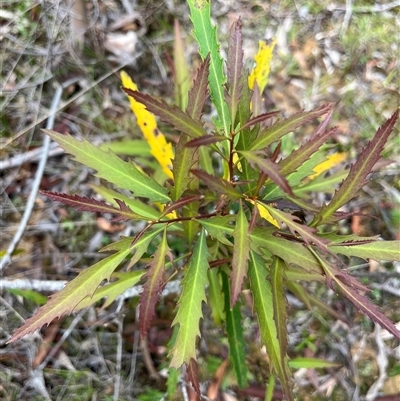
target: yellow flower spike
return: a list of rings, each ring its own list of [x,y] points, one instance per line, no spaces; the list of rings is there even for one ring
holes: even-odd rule
[[[131,108],[137,119],[137,123],[150,147],[151,153],[156,159],[161,166],[164,173],[171,179],[173,179],[172,166],[172,160],[174,157],[171,143],[167,142],[165,137],[161,131],[157,128],[157,124],[155,116],[145,108],[145,106],[129,96],[129,99]],[[121,80],[124,87],[137,91],[138,89],[136,85],[125,71],[121,71]]]
[[[255,57],[256,66],[253,69],[249,77],[248,84],[250,89],[254,89],[254,82],[258,82],[257,83],[260,93],[262,93],[267,85],[270,69],[270,65],[273,54],[273,51],[276,44],[276,40],[275,38],[268,44],[263,40],[259,40],[259,49]]]

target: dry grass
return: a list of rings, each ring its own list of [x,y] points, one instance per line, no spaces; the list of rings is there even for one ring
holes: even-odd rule
[[[5,4],[0,13],[1,63],[1,221],[1,252],[6,250],[18,229],[36,174],[44,140],[40,129],[45,126],[57,88],[62,87],[62,98],[57,107],[54,129],[99,143],[138,136],[125,96],[119,88],[118,72],[122,67],[132,74],[142,88],[157,95],[172,97],[173,83],[165,53],[171,54],[173,18],[179,18],[185,33],[191,30],[185,2],[139,2],[134,10],[128,1],[83,2],[87,19],[79,18],[79,7],[72,10],[67,1],[9,1]],[[260,2],[214,1],[213,8],[222,43],[231,21],[240,15],[243,20],[246,56],[252,57],[261,38],[277,37],[278,43],[265,104],[288,113],[330,102],[338,102],[334,121],[341,126],[336,141],[353,157],[399,104],[399,8],[390,3],[355,2],[353,9],[326,2]],[[95,308],[57,322],[41,332],[12,345],[5,344],[13,330],[31,315],[41,301],[39,293],[4,289],[0,286],[0,400],[161,400],[166,388],[164,373],[167,362],[166,348],[175,306],[174,294],[163,298],[146,344],[139,343],[136,321],[137,298],[133,297],[106,310]],[[289,298],[293,318],[289,323],[291,356],[314,356],[339,362],[342,366],[335,370],[299,370],[295,377],[301,400],[367,400],[375,394],[400,394],[400,375],[384,378],[389,372],[399,371],[400,357],[391,340],[382,341],[382,333],[335,295],[315,285],[312,289],[353,323],[349,328],[321,312],[306,311]],[[38,195],[29,221],[11,263],[0,272],[5,280],[34,279],[57,286],[98,259],[97,250],[122,235],[129,235],[134,227],[112,225],[98,217],[59,206]],[[358,231],[362,236],[380,233],[386,239],[399,239],[400,171],[400,146],[397,128],[384,156],[393,162],[382,164],[360,198],[348,207],[379,217],[375,219],[364,218],[347,223],[341,229]],[[267,358],[256,346],[250,345],[248,351],[253,385],[243,393],[236,390],[233,373],[223,364],[228,351],[219,345],[224,333],[205,320],[199,354],[201,379],[221,379],[220,394],[234,388],[233,400],[259,399],[267,376]],[[41,189],[92,196],[90,185],[98,182],[88,171],[52,145],[40,185]],[[372,295],[394,321],[399,321],[399,266],[380,266],[351,261],[351,269],[375,288]],[[244,320],[248,344],[256,344],[257,332],[254,320],[249,316]],[[188,59],[196,63],[196,48],[187,34]],[[176,399],[183,399],[184,384],[181,380]],[[204,382],[204,395],[211,388]],[[377,391],[373,386],[379,379]]]

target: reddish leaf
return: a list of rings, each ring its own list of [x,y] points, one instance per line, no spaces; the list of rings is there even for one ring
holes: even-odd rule
[[[191,383],[196,393],[200,396],[201,392],[200,393],[200,388],[199,381],[197,364],[196,360],[192,358],[189,363],[190,364],[186,364],[186,368],[187,382]]]
[[[218,135],[206,135],[199,138],[197,138],[193,139],[188,142],[187,142],[185,146],[191,148],[196,148],[200,146],[204,146],[212,144],[226,140],[228,140],[228,138],[224,136]]]

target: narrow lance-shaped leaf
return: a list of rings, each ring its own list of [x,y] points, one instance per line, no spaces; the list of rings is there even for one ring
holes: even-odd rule
[[[284,261],[278,257],[274,256],[271,266],[271,271],[270,275],[273,300],[274,317],[277,331],[277,336],[280,346],[281,360],[284,360],[286,356],[287,344],[287,312],[286,308],[285,285],[286,277],[285,275],[286,265]]]
[[[132,191],[137,196],[149,198],[152,201],[168,202],[170,200],[166,193],[166,189],[161,186],[136,167],[132,162],[125,162],[114,154],[110,152],[105,152],[99,149],[85,140],[79,141],[74,138],[69,134],[63,135],[51,130],[42,130],[48,135],[69,153],[73,155],[77,161],[85,165],[90,168],[97,170],[97,176],[103,178],[118,187]]]
[[[286,193],[292,196],[294,196],[293,192],[286,178],[280,171],[279,165],[270,160],[259,157],[255,152],[247,151],[239,151],[240,154],[244,156],[253,167],[258,166],[262,172],[268,175],[270,179],[274,182]]]
[[[399,109],[378,129],[374,137],[362,151],[356,162],[351,167],[348,175],[343,182],[339,190],[334,195],[330,203],[322,206],[320,213],[316,216],[314,221],[321,224],[342,206],[354,197],[365,184],[367,175],[370,173],[373,167],[379,159],[382,151],[386,143],[389,136],[393,130],[399,115]]]
[[[198,187],[198,180],[193,177],[189,172],[196,165],[199,155],[196,149],[185,147],[189,140],[189,136],[182,132],[179,139],[175,152],[175,157],[173,163],[174,185],[171,191],[171,196],[173,200],[178,200],[189,187],[195,191]],[[205,102],[208,96],[208,92],[207,87],[208,83],[209,57],[201,64],[191,90],[188,97],[188,105],[186,109],[187,114],[195,121],[201,124],[200,120]],[[190,222],[186,224],[192,224]]]
[[[249,225],[245,214],[243,210],[242,203],[240,202],[236,220],[236,225],[233,234],[234,240],[234,244],[232,260],[231,286],[232,290],[230,301],[231,308],[234,306],[241,291],[242,287],[243,281],[247,274],[247,270],[250,248]]]
[[[119,215],[117,218],[112,219],[113,221],[128,220],[134,219],[135,220],[142,220],[146,218],[135,213],[126,205],[123,201],[116,199],[119,209],[105,203],[106,202],[95,200],[96,199],[75,195],[70,195],[53,192],[45,191],[41,191],[42,194],[46,196],[55,201],[58,201],[64,204],[72,206],[79,210],[92,212],[105,213],[111,213]]]
[[[270,126],[260,131],[257,137],[250,146],[249,150],[261,150],[265,148],[274,142],[278,140],[283,136],[293,131],[297,128],[325,114],[330,111],[332,105],[324,105],[312,111],[306,112],[299,112],[286,119],[276,122]]]
[[[240,306],[236,303],[232,309],[230,298],[231,300],[228,276],[223,271],[222,274],[223,287],[226,322],[226,330],[228,335],[229,349],[230,356],[234,366],[238,382],[239,387],[243,388],[247,386],[247,374],[245,346],[246,346],[243,336],[243,331],[241,317]]]
[[[155,313],[155,307],[159,294],[161,291],[164,283],[163,278],[165,270],[165,258],[168,257],[172,261],[172,255],[167,243],[167,238],[166,229],[164,229],[164,234],[156,252],[155,253],[153,259],[148,265],[148,269],[144,277],[146,281],[143,286],[143,290],[140,296],[140,332],[143,339],[146,335],[151,323],[151,321]]]
[[[307,244],[311,243],[315,245],[324,252],[328,252],[327,245],[330,241],[326,238],[318,237],[316,229],[303,224],[300,224],[297,217],[274,208],[267,205],[265,205],[270,214],[279,222],[285,223],[288,227],[294,236],[299,235]]]
[[[194,138],[202,136],[206,134],[204,127],[199,123],[194,120],[185,112],[180,109],[176,106],[170,106],[163,99],[158,100],[149,95],[123,87],[122,89],[130,96],[134,98],[138,102],[144,104],[148,110],[158,116],[163,121],[172,125],[177,130],[185,133],[191,137]]]
[[[146,109],[143,104],[137,102],[134,98],[130,97],[129,100],[131,108],[137,119],[137,123],[150,147],[151,153],[160,164],[164,173],[171,179],[174,179],[171,171],[173,155],[172,144],[167,142],[165,136],[158,128],[155,116]],[[136,84],[132,80],[127,73],[121,70],[121,79],[124,87],[137,91],[138,89]]]
[[[270,361],[271,370],[275,372],[279,378],[287,400],[293,401],[294,399],[289,378],[291,374],[288,364],[287,355],[282,359],[282,354],[279,342],[277,336],[277,331],[272,304],[273,306],[273,299],[271,285],[266,279],[267,273],[264,268],[265,262],[257,253],[250,252],[249,274],[251,290],[254,298],[254,311],[256,312],[259,324],[262,344],[266,346]]]
[[[194,35],[199,45],[199,52],[204,60],[210,53],[210,69],[209,80],[211,97],[217,111],[219,120],[216,123],[217,128],[223,128],[225,135],[229,135],[230,125],[230,119],[228,107],[224,98],[224,84],[227,82],[223,72],[223,61],[219,52],[219,44],[217,40],[217,32],[216,27],[211,25],[210,8],[210,2],[206,0],[188,0],[188,4],[190,9],[190,15],[194,28]]]
[[[175,19],[174,24],[174,44],[173,48],[174,54],[174,60],[175,83],[174,87],[175,93],[175,103],[183,110],[187,107],[188,101],[188,94],[190,87],[189,69],[188,65],[186,61],[185,52],[185,48],[181,33],[179,21]]]
[[[195,121],[200,122],[201,114],[202,116],[204,106],[209,94],[208,87],[208,80],[210,60],[210,55],[208,55],[201,64],[197,72],[197,75],[193,83],[193,86],[189,93],[188,105],[186,111]]]
[[[329,247],[333,252],[349,256],[358,257],[364,259],[368,259],[392,261],[400,261],[400,240],[394,240],[392,241],[376,241],[368,243],[359,243],[359,241],[351,241],[340,243],[336,243]]]
[[[112,278],[117,280],[109,284],[106,284],[98,288],[95,292],[92,297],[88,296],[83,299],[74,309],[75,312],[82,309],[90,306],[97,302],[103,298],[106,298],[105,302],[102,305],[102,309],[106,308],[114,302],[116,298],[125,292],[125,291],[134,286],[140,281],[145,271],[141,270],[136,270],[129,272],[115,272],[112,274]]]
[[[240,18],[232,24],[229,35],[228,43],[227,78],[227,82],[229,91],[227,95],[227,101],[229,108],[232,125],[232,129],[234,129],[235,120],[242,89],[239,85],[243,85],[241,79],[243,67],[243,59],[242,38],[241,27],[243,26]]]
[[[333,289],[332,282],[334,282],[339,290],[346,298],[352,302],[354,306],[376,323],[387,330],[400,340],[400,332],[396,327],[392,321],[379,310],[377,306],[372,303],[368,298],[360,294],[357,290],[357,280],[352,277],[348,277],[341,271],[332,266],[318,256],[318,254],[310,247],[310,251],[312,252],[323,268],[327,278],[327,284]],[[359,286],[361,290],[368,289],[359,282]]]
[[[204,183],[217,192],[225,194],[232,199],[238,199],[242,198],[242,194],[241,194],[227,181],[221,178],[218,178],[214,176],[210,175],[203,171],[199,170],[191,170],[191,173],[203,181]]]
[[[77,277],[67,284],[65,288],[50,297],[49,301],[43,306],[39,308],[35,314],[25,322],[26,323],[15,331],[9,342],[13,342],[51,322],[55,319],[72,312],[77,305],[87,296],[91,297],[103,280],[109,280],[112,273],[133,249],[129,246],[130,240],[125,239],[119,242],[123,249],[82,271]]]
[[[172,358],[171,361],[171,367],[179,368],[184,363],[189,363],[192,358],[196,360],[196,340],[199,335],[200,337],[199,322],[203,316],[202,311],[202,303],[206,301],[205,287],[208,283],[207,275],[207,271],[209,267],[207,259],[208,251],[205,238],[206,237],[205,230],[202,229],[191,258],[188,264],[186,275],[182,282],[182,292],[178,304],[179,309],[173,322],[172,326],[179,324],[179,330],[175,344],[171,351]]]

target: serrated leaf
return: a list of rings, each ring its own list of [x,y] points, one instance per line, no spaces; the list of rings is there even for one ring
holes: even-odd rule
[[[268,82],[268,78],[270,70],[270,64],[272,59],[273,53],[274,48],[276,44],[276,39],[274,38],[269,44],[262,40],[259,41],[259,49],[255,57],[255,61],[256,65],[252,71],[249,77],[249,88],[253,90],[256,81],[260,93],[262,94]]]
[[[96,176],[103,178],[118,187],[132,191],[136,196],[145,197],[153,201],[167,202],[170,200],[166,193],[166,189],[161,186],[136,167],[132,162],[126,162],[119,158],[111,152],[104,152],[84,139],[83,141],[78,141],[69,134],[63,135],[51,130],[42,130],[48,135],[66,151],[74,156],[76,160],[90,168],[97,170]]]
[[[223,61],[219,52],[219,44],[217,40],[217,36],[216,27],[211,25],[210,8],[210,2],[206,0],[188,0],[188,4],[190,9],[190,15],[194,28],[193,32],[199,47],[199,52],[203,60],[210,54],[210,65],[209,82],[212,101],[216,108],[218,115],[219,121],[216,121],[217,128],[223,128],[225,136],[230,134],[230,119],[228,107],[225,101],[224,94],[224,84],[227,82],[223,72]]]
[[[218,193],[226,194],[230,199],[235,199],[233,200],[239,199],[244,196],[236,190],[234,186],[233,186],[226,180],[209,174],[204,171],[191,169],[191,173],[204,182],[205,184]]]
[[[171,143],[168,143],[163,133],[158,129],[155,116],[146,109],[143,104],[130,97],[129,100],[131,108],[137,119],[137,123],[150,147],[151,153],[159,163],[166,175],[173,180],[173,176],[171,170],[172,166],[173,152]],[[137,91],[138,89],[136,84],[132,80],[127,73],[121,70],[121,79],[123,86],[132,90]]]
[[[318,274],[322,277],[323,272],[319,264],[309,250],[299,243],[294,241],[287,240],[278,236],[274,236],[273,233],[277,230],[273,227],[268,228],[264,227],[255,227],[253,231],[250,233],[251,241],[251,249],[257,253],[261,253],[263,249],[267,250],[271,255],[276,255],[285,261],[287,265],[296,265],[302,267],[304,278],[312,274]],[[288,271],[288,277],[290,272]]]
[[[274,319],[276,324],[277,336],[280,346],[280,356],[281,360],[285,359],[287,347],[287,335],[288,337],[286,322],[287,324],[287,315],[286,304],[285,289],[284,287],[286,279],[285,272],[286,266],[284,261],[278,257],[274,256],[272,261],[270,274],[271,280],[271,285],[273,301]]]
[[[281,356],[282,354],[277,336],[276,324],[274,319],[272,290],[271,285],[266,279],[267,273],[264,267],[264,260],[258,255],[251,251],[250,256],[249,270],[250,286],[252,291],[254,302],[254,311],[256,312],[259,324],[262,344],[266,346],[270,361],[271,369],[276,373],[280,380],[286,397],[291,401],[295,400],[294,399],[289,378],[291,374],[288,364],[287,355],[282,360]]]
[[[207,275],[207,271],[209,267],[207,259],[208,251],[205,239],[205,230],[203,229],[194,248],[192,256],[189,261],[186,274],[181,284],[183,288],[178,304],[178,311],[176,316],[172,323],[172,326],[179,324],[179,330],[175,344],[171,351],[172,358],[170,363],[171,367],[179,368],[184,363],[189,363],[192,358],[196,360],[196,339],[200,335],[199,324],[200,320],[203,316],[202,311],[202,303],[206,301],[205,288],[208,282]]]
[[[129,206],[132,211],[142,216],[147,220],[156,220],[160,217],[160,212],[155,209],[147,204],[143,202],[138,199],[133,199],[133,197],[129,196],[123,194],[106,187],[89,184],[89,185],[93,190],[104,198],[108,202],[116,206],[118,205],[115,199],[119,199]]]
[[[324,105],[312,111],[306,112],[302,111],[295,114],[288,118],[281,121],[278,121],[260,131],[257,137],[247,150],[262,150],[288,133],[293,131],[297,128],[330,111],[332,105]]]
[[[265,121],[271,118],[279,113],[279,111],[272,111],[274,112],[269,112],[258,115],[248,119],[236,132],[237,133],[241,132],[243,130],[249,129],[255,125]]]
[[[362,150],[356,162],[351,167],[348,176],[346,177],[338,191],[337,190],[329,204],[324,204],[321,209],[319,214],[315,217],[314,222],[320,224],[324,222],[335,212],[342,206],[354,197],[365,184],[367,175],[370,173],[373,167],[379,159],[384,146],[396,123],[399,115],[399,110],[397,110],[378,130],[373,138]]]
[[[260,168],[263,173],[267,174],[270,179],[276,184],[286,193],[292,196],[295,196],[285,176],[281,173],[279,165],[270,160],[259,157],[255,152],[245,151],[239,151],[239,153],[244,156],[253,167],[256,166]]]
[[[140,305],[139,309],[140,313],[140,332],[143,339],[145,337],[150,327],[151,321],[155,313],[155,306],[163,286],[164,285],[165,259],[167,256],[172,261],[172,254],[167,243],[167,233],[165,228],[164,230],[164,234],[155,254],[152,261],[148,265],[148,269],[144,277],[146,280],[143,286],[143,290],[140,296]]]
[[[329,247],[333,252],[348,256],[352,256],[357,257],[364,259],[373,259],[377,261],[383,260],[388,261],[400,261],[400,240],[394,240],[392,241],[376,241],[364,244],[357,243],[353,243],[350,241],[342,243],[336,243],[329,246]]]
[[[315,245],[324,252],[328,252],[327,244],[329,244],[329,240],[325,238],[317,236],[317,230],[304,224],[300,224],[297,217],[274,208],[269,206],[266,203],[265,206],[268,211],[278,222],[285,223],[294,236],[299,235],[307,244],[311,243]]]
[[[240,18],[232,24],[229,34],[227,60],[227,82],[229,91],[228,92],[227,101],[230,113],[230,117],[232,124],[232,129],[235,129],[234,125],[239,102],[242,89],[240,85],[244,85],[241,79],[243,67],[243,62],[242,35],[241,31],[242,25],[241,19]]]
[[[119,209],[113,207],[109,205],[104,202],[100,201],[94,199],[76,195],[70,195],[53,192],[45,191],[39,191],[44,195],[55,201],[61,202],[61,203],[72,206],[77,209],[83,211],[95,212],[102,213],[110,213],[117,214],[118,218],[114,218],[113,221],[126,220],[141,220],[145,219],[144,216],[141,216],[133,212],[123,201],[116,199],[115,201],[119,207]]]
[[[234,243],[232,261],[231,284],[232,289],[230,303],[231,308],[234,306],[241,291],[242,287],[243,281],[247,274],[247,268],[250,248],[249,226],[247,219],[242,207],[242,203],[240,202],[236,220],[236,225],[233,233]]]
[[[141,270],[135,270],[137,271],[125,272],[119,272],[113,273],[112,278],[117,280],[109,284],[104,285],[98,288],[94,293],[92,297],[88,296],[83,299],[75,308],[74,311],[77,311],[90,306],[97,302],[103,298],[107,298],[103,305],[102,304],[102,309],[108,307],[116,298],[122,294],[127,290],[137,284],[141,279],[145,271]]]
[[[186,147],[193,148],[197,148],[201,146],[204,146],[220,142],[229,139],[225,136],[219,135],[205,135],[205,136],[198,138],[193,139],[189,141],[186,145]]]
[[[134,248],[126,245],[124,249],[104,259],[81,272],[77,277],[67,284],[65,288],[50,297],[48,302],[43,306],[39,308],[35,314],[24,323],[24,325],[17,329],[8,342],[13,342],[51,322],[53,320],[66,314],[70,314],[79,303],[87,296],[91,297],[103,280],[109,280],[111,275],[119,265]]]
[[[146,106],[147,110],[156,115],[163,121],[172,125],[176,129],[184,133],[193,138],[196,138],[207,134],[204,128],[200,123],[195,121],[189,114],[183,111],[176,106],[170,106],[163,99],[158,100],[149,95],[123,87],[123,89],[127,94],[138,102]]]
[[[231,299],[228,276],[222,271],[223,290],[225,301],[226,331],[228,335],[229,349],[230,356],[234,366],[239,387],[243,388],[247,386],[247,377],[246,356],[245,351],[246,345],[243,336],[243,332],[240,308],[237,303],[232,309],[231,303]]]
[[[234,245],[224,236],[228,234],[232,235],[235,226],[231,226],[228,224],[235,220],[236,216],[232,215],[228,215],[226,216],[219,216],[213,217],[206,219],[197,219],[196,221],[202,225],[206,229],[208,233],[211,237],[217,239],[221,243],[230,246]]]
[[[328,285],[333,288],[332,283],[335,283],[340,292],[358,309],[376,323],[391,333],[400,340],[400,332],[396,327],[393,322],[388,319],[368,298],[358,292],[358,290],[362,291],[369,290],[355,279],[355,278],[348,275],[344,272],[331,265],[326,261],[319,257],[317,253],[310,247],[309,248],[321,265],[326,275]]]

